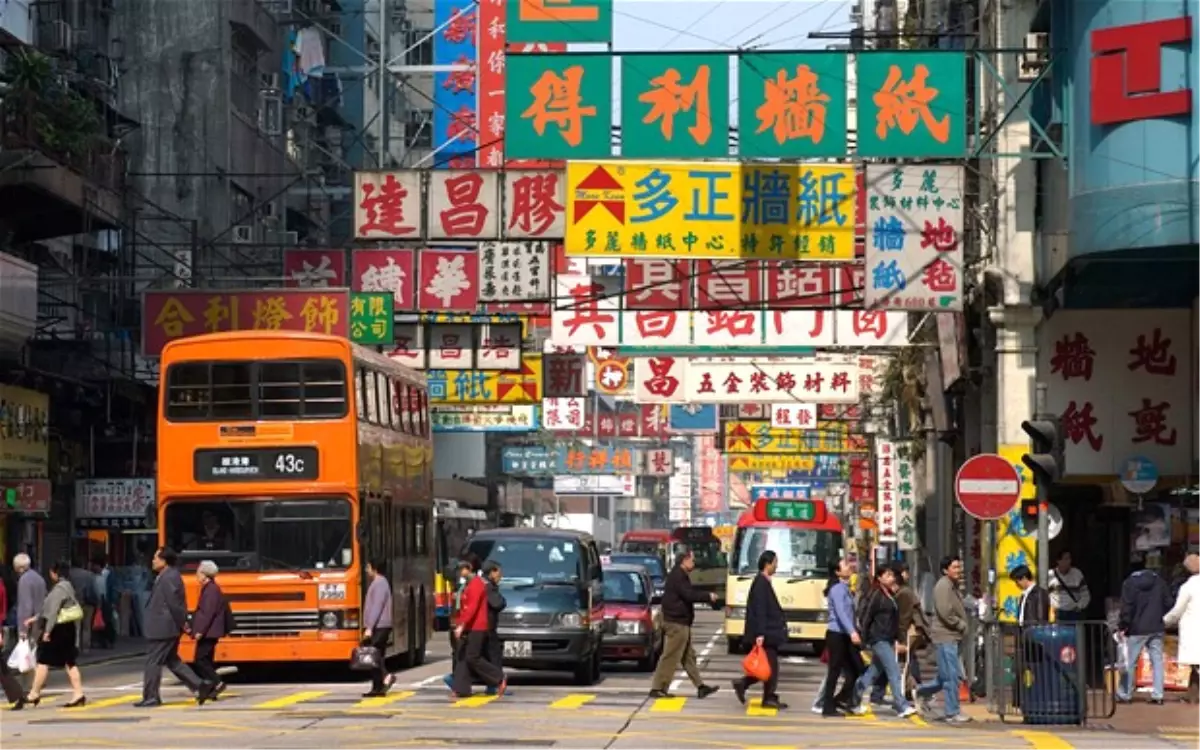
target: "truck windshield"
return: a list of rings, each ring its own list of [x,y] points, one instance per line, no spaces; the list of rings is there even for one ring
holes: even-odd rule
[[[757,572],[757,561],[763,551],[772,550],[779,556],[778,575],[801,578],[824,578],[828,573],[830,564],[836,560],[840,552],[842,541],[841,533],[826,530],[783,527],[744,527],[738,529],[734,542],[734,558],[731,568],[737,575],[751,575]]]
[[[258,498],[218,498],[202,501],[167,501],[165,516],[166,544],[178,550],[184,569],[196,567],[202,560],[211,559],[222,569],[252,572],[316,569],[346,569],[353,563],[351,512],[350,502],[341,498],[319,498],[287,499],[278,497]]]

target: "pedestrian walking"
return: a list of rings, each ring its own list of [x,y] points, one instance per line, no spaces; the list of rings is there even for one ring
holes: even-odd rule
[[[1018,605],[1018,624],[1022,626],[1039,625],[1049,623],[1050,619],[1051,599],[1047,591],[1035,583],[1033,573],[1027,565],[1019,565],[1010,572],[1010,577],[1022,592]]]
[[[858,649],[862,642],[855,618],[855,607],[849,583],[853,571],[844,558],[831,565],[829,581],[824,592],[827,603],[827,620],[826,649],[828,656],[826,676],[820,694],[821,714],[826,717],[836,717],[850,711],[856,705],[855,696],[856,682],[864,671]],[[838,679],[844,675],[845,679],[842,688],[838,690]]]
[[[393,630],[393,597],[390,583],[387,578],[383,560],[375,560],[367,563],[366,572],[369,582],[364,608],[364,620],[363,645],[369,645],[379,650],[381,657],[372,673],[371,688],[363,697],[380,697],[387,694],[394,682],[394,676],[386,671],[386,649]],[[410,623],[410,627],[416,627],[416,623]]]
[[[499,587],[502,576],[502,567],[494,561],[488,561],[483,568],[483,574],[487,584],[488,628],[487,651],[488,660],[498,670],[503,671],[503,643],[498,631],[500,613],[506,608],[507,603]],[[497,688],[487,687],[488,694],[494,694]]]
[[[83,691],[81,674],[77,666],[78,652],[78,630],[84,618],[84,610],[69,579],[71,567],[67,561],[61,561],[50,569],[50,578],[53,585],[43,602],[42,610],[35,616],[29,632],[30,641],[37,646],[37,662],[31,690],[16,702],[13,708],[18,711],[27,705],[36,706],[40,704],[42,692],[51,668],[65,669],[72,689],[72,698],[63,708],[83,707],[88,702]]]
[[[479,558],[473,554],[468,554],[464,559],[459,561],[456,574],[457,585],[455,590],[452,608],[451,621],[452,626],[449,631],[450,651],[452,655],[451,663],[452,671],[443,676],[443,682],[449,690],[454,691],[454,672],[458,661],[461,657],[460,650],[461,645],[456,634],[456,630],[453,626],[461,612],[462,597],[469,579],[475,574],[479,566]]]
[[[80,654],[92,650],[92,622],[95,616],[97,604],[94,574],[77,560],[70,565],[69,574],[69,579],[83,611],[83,619],[77,630],[77,644]]]
[[[30,628],[42,610],[47,593],[46,582],[42,575],[32,568],[30,557],[22,552],[14,557],[13,567],[18,577],[16,625],[19,637],[28,637]]]
[[[934,615],[930,624],[930,634],[936,654],[937,669],[935,678],[917,687],[916,694],[922,703],[922,709],[927,712],[931,711],[929,699],[939,691],[944,692],[945,708],[944,720],[951,723],[965,723],[972,720],[960,712],[959,687],[962,677],[960,668],[959,645],[966,632],[968,623],[965,606],[959,590],[963,569],[961,558],[955,554],[942,558],[940,565],[941,577],[934,587]]]
[[[1190,576],[1180,589],[1174,605],[1164,617],[1164,626],[1178,626],[1178,646],[1177,663],[1182,666],[1190,666],[1189,693],[1200,687],[1200,555],[1192,553],[1185,558],[1184,565]]]
[[[694,553],[688,549],[678,553],[675,565],[666,578],[661,603],[665,645],[653,677],[649,696],[655,698],[673,697],[669,692],[669,686],[676,671],[682,666],[696,689],[698,697],[703,699],[718,691],[718,687],[705,684],[699,671],[691,636],[695,604],[707,602],[716,603],[717,593],[707,593],[693,587],[690,580],[690,573],[695,567]]]
[[[508,686],[503,671],[488,659],[488,643],[490,630],[487,585],[481,576],[473,575],[464,587],[458,621],[455,630],[456,641],[459,645],[453,683],[453,694],[460,698],[470,696],[473,682],[482,682],[486,687],[496,687],[495,695],[502,696]],[[474,569],[478,571],[478,563],[476,558],[471,561]]]
[[[192,669],[179,658],[178,649],[182,635],[188,631],[185,590],[181,576],[176,567],[178,554],[168,546],[156,549],[151,561],[152,570],[157,574],[142,616],[145,637],[149,644],[143,679],[143,699],[133,705],[140,708],[161,707],[161,672],[165,666],[196,696],[198,704],[202,705],[210,699],[216,686],[214,682],[200,679]]]
[[[778,567],[778,558],[775,552],[768,550],[759,555],[758,572],[749,589],[747,600],[743,644],[747,646],[758,646],[764,648],[771,671],[770,677],[764,682],[761,704],[764,708],[787,709],[787,704],[781,702],[777,692],[779,673],[779,649],[787,643],[788,634],[786,618],[773,586],[771,579]],[[732,682],[737,699],[744,704],[747,690],[759,680],[748,675]]]
[[[1143,649],[1148,652],[1152,670],[1152,686],[1150,704],[1163,704],[1165,674],[1163,654],[1163,640],[1165,633],[1164,617],[1171,609],[1170,592],[1165,580],[1154,571],[1146,569],[1141,563],[1135,563],[1133,572],[1125,581],[1122,588],[1118,629],[1124,638],[1127,648],[1127,661],[1117,688],[1117,702],[1130,703],[1139,659]]]
[[[891,566],[896,581],[895,600],[898,606],[900,639],[897,645],[897,654],[904,678],[905,698],[912,701],[913,687],[921,683],[920,654],[929,644],[929,627],[919,597],[911,586],[909,565],[901,561],[895,561]],[[884,704],[888,685],[887,675],[881,672],[875,680],[870,702],[877,705]]]
[[[900,633],[900,615],[894,592],[898,587],[894,570],[886,566],[880,566],[877,570],[874,583],[866,594],[864,612],[860,625],[860,637],[871,654],[871,663],[858,681],[857,693],[861,695],[868,687],[873,685],[878,675],[883,674],[891,688],[894,709],[899,717],[905,718],[916,713],[916,709],[909,704],[904,695],[904,687],[897,655],[897,644]],[[861,715],[869,712],[869,705],[855,706],[854,712]]]
[[[1057,622],[1070,622],[1085,619],[1090,600],[1090,594],[1084,574],[1072,565],[1072,556],[1070,551],[1064,550],[1058,556],[1055,567],[1050,570],[1049,591],[1050,602],[1055,612]]]
[[[220,568],[211,560],[203,560],[198,567],[196,577],[200,585],[200,593],[197,606],[191,617],[191,635],[196,640],[195,658],[192,668],[200,679],[215,684],[211,697],[214,701],[227,688],[215,669],[215,653],[219,640],[234,629],[233,615],[228,602],[216,580]]]
[[[7,636],[8,627],[0,627],[0,686],[3,690],[7,702],[15,706],[23,696],[24,692],[17,677],[10,669],[7,664],[10,649],[15,645],[15,637]],[[0,611],[6,618],[9,611],[7,585],[0,581]]]

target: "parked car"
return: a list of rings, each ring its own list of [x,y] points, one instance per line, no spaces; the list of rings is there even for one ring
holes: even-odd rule
[[[661,595],[654,595],[652,580],[644,567],[631,565],[611,564],[604,567],[605,610],[604,615],[607,624],[603,648],[603,659],[610,661],[636,660],[640,670],[647,671],[654,669],[662,652],[663,632],[660,607]]]
[[[476,554],[481,561],[494,561],[501,566],[503,579],[500,587],[508,605],[499,618],[498,633],[504,645],[504,665],[508,667],[547,671],[571,671],[577,684],[592,685],[600,678],[605,622],[605,591],[599,553],[594,539],[586,532],[539,528],[499,528],[478,531],[466,544],[462,554]]]

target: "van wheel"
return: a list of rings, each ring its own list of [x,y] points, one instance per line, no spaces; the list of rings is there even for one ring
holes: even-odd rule
[[[743,652],[741,637],[727,637],[727,655],[741,655]]]

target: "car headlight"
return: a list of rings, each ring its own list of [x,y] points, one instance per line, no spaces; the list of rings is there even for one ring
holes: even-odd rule
[[[569,613],[564,613],[559,616],[559,625],[566,628],[579,628],[583,622],[583,620],[580,614],[576,612],[567,612]]]
[[[325,583],[318,586],[318,596],[320,601],[333,600],[342,600],[346,598],[346,583]]]
[[[743,620],[745,619],[746,611],[744,607],[728,607],[726,611],[726,616],[731,619]]]
[[[622,635],[637,635],[643,633],[643,622],[635,620],[619,620],[617,623],[617,634]]]
[[[331,612],[326,612],[322,615],[321,620],[322,627],[326,629],[335,629],[338,624],[338,618],[337,613],[329,611]]]

